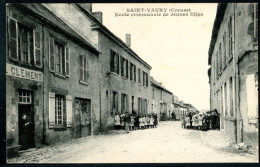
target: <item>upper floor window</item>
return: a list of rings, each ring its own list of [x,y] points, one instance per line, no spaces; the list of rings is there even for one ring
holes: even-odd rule
[[[229,45],[229,57],[232,57],[233,55],[233,21],[232,16],[231,16],[228,23],[228,36],[229,36],[228,40],[229,42],[228,41]]]
[[[220,68],[219,66],[220,70],[219,72],[221,73],[222,69],[222,63],[223,65],[222,58],[222,45],[220,42],[219,47],[219,60]]]
[[[130,80],[134,81],[135,83],[136,81],[136,66],[134,64],[130,63]]]
[[[88,70],[88,64],[87,57],[83,56],[80,56],[80,81],[82,81],[86,83],[88,79],[88,74],[89,76],[88,72],[87,68]]]
[[[141,84],[141,71],[139,67],[138,70],[138,83]]]
[[[42,66],[41,43],[40,40],[41,39],[40,34],[39,27],[35,26],[33,26],[32,28],[30,24],[22,23],[12,18],[11,17],[8,21],[8,47],[9,55],[10,59],[26,64],[41,68]]]
[[[148,73],[147,73],[143,71],[143,85],[144,87],[148,87]]]
[[[52,37],[50,37],[49,40],[49,67],[50,71],[54,72],[61,75],[65,75],[69,77],[70,75],[70,61],[69,48],[57,40]]]
[[[124,58],[121,56],[121,76],[126,77],[124,78],[128,78],[128,60]]]
[[[224,52],[223,57],[223,64],[224,62],[223,67],[224,65],[223,69],[226,65],[226,32],[224,32],[223,39],[223,54]]]
[[[115,52],[112,50],[110,52],[110,71],[115,73],[118,74],[119,74],[119,54]]]

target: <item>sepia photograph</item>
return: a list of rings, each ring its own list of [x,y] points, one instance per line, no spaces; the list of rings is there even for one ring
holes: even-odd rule
[[[71,163],[75,164],[88,163],[211,163],[259,163],[258,70],[258,3],[88,3],[67,3],[62,3],[6,3],[6,53],[5,57],[6,97],[6,164],[58,164]]]

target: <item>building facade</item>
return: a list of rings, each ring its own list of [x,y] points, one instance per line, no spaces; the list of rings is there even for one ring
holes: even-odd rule
[[[242,142],[255,148],[258,144],[258,4],[248,3],[230,3],[228,4],[219,4],[217,10],[216,18],[214,23],[209,51],[209,65],[211,66],[208,72],[210,87],[210,102],[211,110],[217,109],[221,116],[220,123],[220,128],[223,129],[230,138],[231,142],[238,143]]]
[[[139,57],[131,48],[131,34],[126,34],[126,43],[117,37],[102,24],[102,12],[92,12],[92,8],[91,4],[44,4],[59,17],[69,24],[74,29],[80,33],[94,45],[101,53],[99,60],[100,68],[100,72],[99,76],[100,82],[100,124],[101,130],[106,130],[114,127],[114,115],[117,113],[122,113],[135,111],[138,113],[148,113],[148,111],[150,96],[150,74],[151,66]],[[66,13],[62,12],[66,10]],[[79,22],[76,20],[82,20]],[[83,25],[84,29],[81,29]]]
[[[161,84],[163,83],[157,82],[152,76],[151,78],[151,83],[150,81],[151,87],[151,96],[150,113],[155,113],[159,116],[159,120],[166,120],[169,118],[171,118],[171,113],[173,112],[172,95],[174,95]]]
[[[7,30],[6,81],[6,86],[7,92],[6,96],[7,134],[7,151],[18,151],[13,148],[29,149],[27,148],[39,147],[43,144],[52,144],[57,142],[89,135],[99,129],[99,125],[95,125],[99,117],[99,96],[98,92],[99,79],[95,74],[99,69],[99,51],[57,17],[50,11],[41,4],[9,4],[6,11],[8,23]]]

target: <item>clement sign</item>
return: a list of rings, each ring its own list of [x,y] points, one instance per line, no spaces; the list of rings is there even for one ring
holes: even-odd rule
[[[31,70],[17,66],[13,65],[7,63],[6,66],[6,75],[18,77],[22,78],[36,81],[43,82],[43,73],[38,71]]]

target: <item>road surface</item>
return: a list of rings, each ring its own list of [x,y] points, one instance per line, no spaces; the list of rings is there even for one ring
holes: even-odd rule
[[[74,139],[68,142],[45,147],[22,153],[20,156],[8,160],[8,163],[179,163],[202,162],[258,162],[258,157],[257,153],[251,153],[239,151],[229,146],[228,140],[223,137],[223,133],[217,130],[203,131],[182,129],[180,125],[180,121],[170,121],[168,122],[160,122],[159,126],[156,128],[141,130],[131,131],[127,133],[123,130],[113,130],[106,134],[97,135],[93,137],[86,137],[78,139]]]

